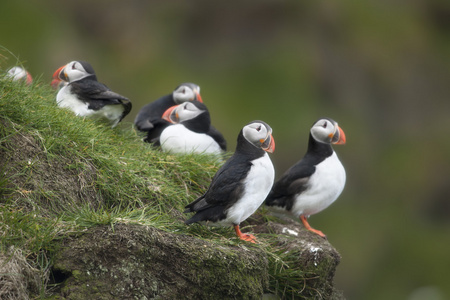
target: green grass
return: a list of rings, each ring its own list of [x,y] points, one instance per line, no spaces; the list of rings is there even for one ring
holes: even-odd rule
[[[102,225],[114,227],[116,223],[139,224],[208,240],[221,245],[234,246],[242,244],[236,237],[232,228],[210,228],[196,224],[189,226],[184,226],[182,214],[185,205],[196,199],[207,187],[222,162],[211,156],[197,155],[174,156],[162,152],[142,142],[140,134],[134,130],[132,124],[124,124],[112,129],[108,125],[74,116],[71,112],[58,108],[54,100],[56,92],[51,89],[48,83],[37,80],[30,86],[0,77],[0,154],[8,153],[8,160],[0,163],[0,251],[5,252],[12,246],[21,250],[30,263],[44,273],[48,272],[57,241],[71,234],[75,234],[87,228]],[[260,234],[260,244],[247,247],[258,247],[266,252],[270,263],[271,289],[293,295],[304,288],[304,275],[301,270],[289,268],[289,262],[295,260],[296,256],[285,253],[282,247],[276,245],[271,235]],[[66,177],[55,177],[53,169],[58,169],[69,175]],[[23,144],[21,149],[11,149],[13,139]],[[73,187],[72,177],[79,178],[79,186]],[[41,289],[41,297],[46,292]]]
[[[107,125],[90,120],[76,117],[71,112],[58,108],[54,102],[55,92],[41,82],[35,83],[31,87],[2,78],[0,110],[2,125],[0,131],[1,149],[6,149],[12,136],[20,136],[24,140],[30,139],[44,151],[46,157],[31,157],[27,160],[15,162],[16,173],[9,170],[8,175],[0,179],[0,191],[3,198],[2,204],[14,205],[14,202],[28,203],[29,209],[36,210],[41,206],[41,201],[46,199],[50,202],[58,198],[58,192],[42,188],[28,191],[24,186],[14,186],[14,178],[28,176],[56,166],[69,172],[83,174],[91,173],[93,182],[86,182],[86,188],[95,190],[98,201],[102,203],[101,207],[92,203],[87,203],[77,206],[68,199],[61,205],[51,203],[44,213],[53,217],[63,215],[61,221],[80,212],[93,215],[91,221],[77,224],[106,224],[108,217],[112,223],[114,218],[135,219],[141,223],[143,216],[138,211],[144,213],[146,220],[152,215],[167,215],[173,209],[181,210],[188,203],[196,198],[205,189],[220,163],[211,157],[199,155],[175,156],[166,154],[141,141],[141,136],[133,129],[131,124],[122,124],[121,127],[112,129]],[[168,220],[160,220],[154,218],[153,226],[157,227],[160,222],[165,229]],[[6,172],[4,164],[1,173]]]

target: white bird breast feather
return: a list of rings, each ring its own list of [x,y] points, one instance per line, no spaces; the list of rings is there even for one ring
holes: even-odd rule
[[[187,129],[184,125],[180,124],[168,126],[161,134],[160,139],[161,146],[163,150],[167,152],[178,153],[199,153],[220,154],[222,151],[220,147],[213,138],[206,134],[202,134],[196,133]]]
[[[316,170],[309,180],[308,184],[309,188],[297,196],[292,210],[292,214],[297,217],[301,215],[309,216],[310,215],[315,214],[323,210],[333,203],[339,196],[343,190],[345,185],[346,177],[345,169],[339,160],[335,152],[331,156],[326,159],[316,166]]]
[[[274,168],[269,156],[266,152],[263,157],[257,159],[252,162],[253,164],[244,183],[244,194],[227,212],[227,218],[222,222],[230,224],[238,224],[245,220],[258,209],[265,199],[270,191],[274,181]]]

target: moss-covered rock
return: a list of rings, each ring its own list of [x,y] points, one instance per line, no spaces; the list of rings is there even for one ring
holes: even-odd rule
[[[277,222],[270,222],[260,223],[253,228],[254,232],[275,234],[272,242],[277,251],[281,253],[289,269],[302,271],[301,277],[297,289],[295,284],[291,283],[289,285],[288,281],[296,281],[292,277],[289,270],[276,270],[276,266],[272,266],[270,273],[274,276],[279,275],[278,282],[281,286],[291,286],[291,291],[274,291],[278,294],[284,294],[295,298],[320,299],[344,299],[342,293],[334,288],[333,281],[336,269],[340,261],[340,255],[334,247],[325,239],[307,230],[298,222],[288,219]],[[292,272],[294,277],[297,274]],[[281,283],[284,279],[285,284]],[[283,272],[287,274],[279,274]]]

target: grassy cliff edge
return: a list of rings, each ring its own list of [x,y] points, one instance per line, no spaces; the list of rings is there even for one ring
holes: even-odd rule
[[[31,87],[0,77],[0,284],[0,299],[50,298],[57,299],[84,299],[88,294],[98,299],[159,298],[216,299],[259,299],[265,294],[275,294],[279,297],[326,299],[343,297],[333,287],[333,276],[340,258],[338,253],[328,242],[305,231],[298,223],[270,218],[262,209],[244,225],[244,230],[256,232],[260,243],[255,245],[237,240],[231,228],[209,228],[198,225],[184,226],[183,207],[202,193],[221,163],[213,157],[201,155],[174,156],[163,153],[142,142],[139,135],[130,124],[122,124],[112,130],[108,125],[77,117],[70,112],[56,107],[54,90],[38,80]]]

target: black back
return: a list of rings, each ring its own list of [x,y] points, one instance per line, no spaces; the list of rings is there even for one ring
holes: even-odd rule
[[[138,130],[148,133],[144,141],[159,146],[159,138],[162,132],[165,128],[171,124],[171,123],[161,118],[166,110],[176,104],[173,99],[173,95],[169,94],[162,97],[146,105],[140,110],[135,119],[135,125]]]
[[[169,108],[175,105],[172,94],[168,94],[142,107],[138,113],[135,119],[135,124],[138,130],[146,132],[154,128],[154,123],[159,120],[163,120],[161,118],[164,112]]]
[[[221,132],[219,132],[216,128],[211,125],[208,132],[206,133],[214,139],[223,151],[226,151],[227,149],[227,143],[224,137]]]
[[[72,93],[77,95],[80,100],[88,104],[88,108],[94,110],[98,110],[102,108],[107,105],[122,105],[124,109],[121,119],[127,115],[131,111],[132,105],[128,98],[125,97],[112,91],[105,85],[95,80],[95,74],[90,76],[73,82],[69,84]]]
[[[333,154],[333,150],[330,144],[327,144],[316,141],[310,133],[308,148],[307,152],[303,158],[284,173],[282,177],[274,184],[271,191],[265,201],[265,205],[270,206],[276,206],[283,207],[290,212],[294,204],[295,196],[305,191],[308,187],[308,182],[309,178],[315,171],[318,164]]]

